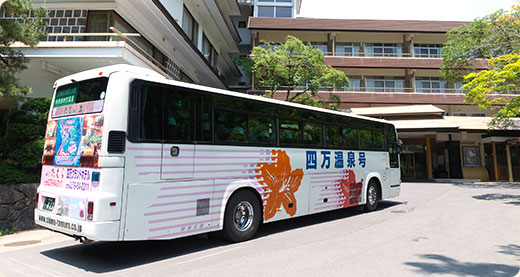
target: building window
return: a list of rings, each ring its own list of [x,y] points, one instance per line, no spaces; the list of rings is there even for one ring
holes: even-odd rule
[[[197,46],[198,44],[198,38],[199,26],[197,22],[193,17],[189,11],[184,7],[183,17],[182,22],[182,28],[187,35],[193,43]]]
[[[384,43],[366,43],[365,48],[366,56],[373,57],[402,57],[402,44]]]
[[[433,77],[416,77],[416,82],[415,80],[416,86],[416,92],[425,93],[446,93],[447,83],[446,81],[441,78]]]
[[[394,77],[374,76],[370,76],[372,77],[367,77],[366,82],[366,90],[370,92],[370,91],[377,92],[404,92],[404,78],[400,77]]]
[[[214,47],[209,41],[205,34],[203,34],[202,49],[202,53],[204,56],[210,63],[213,67],[216,67],[218,55]]]
[[[325,42],[309,42],[309,45],[314,48],[318,49],[323,52],[324,55],[327,55],[328,50],[327,43]]]
[[[361,77],[359,76],[348,76],[350,85],[348,87],[346,86],[342,89],[338,89],[338,91],[361,91]]]
[[[360,56],[360,43],[359,43],[338,42],[337,41],[335,48],[335,55],[338,56]]]
[[[417,44],[415,45],[414,46],[414,55],[415,57],[424,58],[442,58],[442,52],[443,46],[440,44]]]
[[[270,17],[287,18],[291,18],[293,15],[293,6],[294,8],[293,0],[257,0],[255,9],[257,17]]]

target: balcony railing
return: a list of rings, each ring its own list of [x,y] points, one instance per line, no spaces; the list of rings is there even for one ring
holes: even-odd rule
[[[168,69],[164,64],[156,59],[149,53],[130,38],[142,36],[138,33],[123,33],[119,31],[114,27],[110,27],[111,33],[50,33],[46,36],[53,37],[57,37],[58,42],[73,43],[78,43],[101,41],[115,41],[115,38],[120,38],[121,40],[129,45],[139,53],[149,62],[150,62],[157,67],[166,74],[172,78],[178,79],[178,73],[173,70]],[[75,42],[69,39],[73,37],[80,37],[84,38],[84,41],[75,41]]]
[[[362,52],[342,52],[338,51],[332,52],[326,52],[322,51],[325,56],[336,56],[359,57],[398,57],[421,58],[442,58],[443,56],[439,54],[440,55],[424,54],[401,53],[384,53]]]
[[[335,89],[332,87],[321,87],[318,91],[324,91],[347,92],[357,92],[362,93],[366,92],[370,93],[373,92],[396,93],[436,93],[459,94],[463,94],[467,92],[461,89],[451,88],[400,88],[384,87],[386,88],[378,87],[346,87],[342,89]],[[511,90],[506,94],[520,94],[520,91],[515,91]],[[306,88],[302,87],[296,87],[293,91],[302,91]],[[280,87],[277,91],[286,91],[287,87]]]

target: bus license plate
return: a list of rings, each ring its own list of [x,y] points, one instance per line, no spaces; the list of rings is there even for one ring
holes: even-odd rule
[[[44,202],[43,207],[44,210],[51,211],[53,210],[55,203],[55,199],[53,198],[47,197]]]

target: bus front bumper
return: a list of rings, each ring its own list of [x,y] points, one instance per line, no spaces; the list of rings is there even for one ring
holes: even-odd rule
[[[35,209],[35,222],[36,224],[51,230],[65,234],[77,238],[86,239],[96,241],[119,241],[119,231],[120,221],[93,222],[74,219],[72,218],[53,214],[43,211]]]

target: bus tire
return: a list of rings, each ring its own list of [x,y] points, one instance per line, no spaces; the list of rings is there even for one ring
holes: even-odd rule
[[[260,204],[256,196],[251,191],[245,190],[239,190],[238,192],[234,193],[227,203],[224,218],[224,224],[222,232],[222,236],[227,240],[233,242],[238,242],[252,239],[259,227],[262,216]]]
[[[380,194],[378,186],[375,180],[376,179],[371,179],[368,184],[367,189],[366,199],[366,203],[364,206],[364,211],[367,212],[371,212],[377,209],[377,205],[380,198]]]

